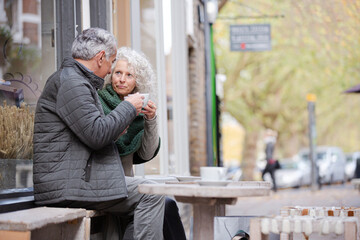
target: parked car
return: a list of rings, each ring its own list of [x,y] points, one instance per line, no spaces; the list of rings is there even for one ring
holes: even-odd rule
[[[316,163],[319,173],[321,183],[328,183],[330,184],[336,182],[340,182],[344,183],[346,179],[345,172],[345,155],[341,148],[332,146],[317,146],[316,149]],[[301,149],[298,154],[300,158],[308,162],[311,167],[311,164],[309,154],[309,149]]]
[[[346,180],[348,181],[354,178],[356,166],[356,162],[359,157],[360,159],[360,152],[353,152],[351,153],[347,153],[346,156],[346,163],[345,168]]]
[[[311,184],[311,169],[308,163],[302,160],[298,161],[291,159],[284,159],[279,161],[280,165],[280,169],[275,170],[275,177],[276,183],[278,188],[298,188],[298,187]],[[266,173],[263,180],[267,181],[272,182],[271,179],[270,174]]]

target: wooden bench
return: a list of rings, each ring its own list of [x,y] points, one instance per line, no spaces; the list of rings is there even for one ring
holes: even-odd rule
[[[299,239],[310,239],[310,234],[312,239],[318,239],[317,236],[321,239],[334,239],[353,240],[358,239],[357,225],[358,219],[357,217],[314,217],[306,215],[308,216],[280,216],[270,217],[254,218],[250,220],[250,235],[252,239],[265,240],[269,239],[269,233],[280,234],[280,240]]]
[[[269,239],[270,234],[279,234],[281,240],[295,239],[309,239],[311,234],[311,239],[338,239],[353,240],[360,239],[359,231],[360,213],[360,208],[356,207],[329,207],[307,206],[297,206],[293,207],[289,206],[285,206],[281,208],[279,216],[267,217],[262,217],[251,219],[250,226],[250,234],[252,238],[259,239]]]
[[[281,216],[301,216],[322,217],[327,216],[332,217],[330,216],[337,217],[358,217],[360,222],[360,208],[356,207],[325,207],[311,206],[313,207],[302,206],[290,207],[286,206],[281,208],[280,213]]]
[[[91,218],[102,215],[98,212],[84,209],[41,207],[27,209],[0,214],[0,240],[50,240],[90,240]]]

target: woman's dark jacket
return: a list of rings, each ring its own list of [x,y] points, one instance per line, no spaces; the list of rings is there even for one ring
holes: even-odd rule
[[[61,202],[66,200],[77,201],[89,201],[94,202],[111,200],[126,197],[127,192],[124,173],[118,152],[114,142],[124,130],[136,117],[136,108],[128,102],[124,101],[109,114],[105,116],[98,98],[97,90],[102,88],[104,80],[91,72],[72,58],[68,58],[63,61],[61,68],[48,79],[41,96],[38,101],[35,114],[34,137],[34,163],[33,167],[34,193],[36,203],[43,205]]]

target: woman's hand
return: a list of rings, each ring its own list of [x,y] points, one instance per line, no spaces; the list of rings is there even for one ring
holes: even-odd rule
[[[142,96],[138,93],[137,93],[135,94],[134,94],[127,96],[124,100],[129,102],[136,108],[137,114],[137,115],[141,112],[143,103],[144,96]]]
[[[153,101],[149,100],[147,104],[143,109],[141,112],[142,113],[146,116],[147,119],[152,119],[156,116],[156,112],[157,108]]]

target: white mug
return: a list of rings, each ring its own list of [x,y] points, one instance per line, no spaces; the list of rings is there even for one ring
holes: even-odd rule
[[[141,96],[144,96],[143,102],[143,106],[141,107],[145,107],[147,105],[149,98],[149,93],[140,93]]]
[[[226,180],[227,168],[225,167],[220,167],[211,166],[207,167],[200,167],[200,175],[202,180],[205,181],[221,181]]]
[[[142,105],[143,109],[147,104],[149,99],[149,93],[138,93],[142,96],[144,96],[143,103],[143,107]],[[133,94],[129,94],[128,96],[135,95]],[[126,100],[127,97],[123,98]]]

